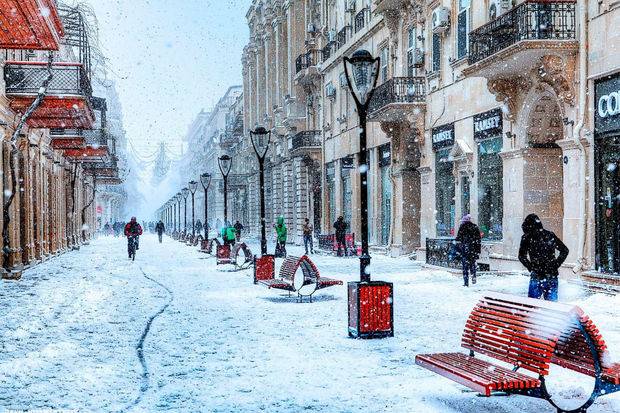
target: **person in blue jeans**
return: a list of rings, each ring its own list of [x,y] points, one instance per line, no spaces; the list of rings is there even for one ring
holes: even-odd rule
[[[457,248],[461,255],[463,274],[464,286],[468,288],[469,284],[470,274],[472,284],[476,284],[476,261],[478,260],[481,250],[481,238],[480,231],[477,225],[472,222],[470,214],[467,214],[463,216],[456,238],[457,244]]]
[[[544,229],[540,218],[534,214],[530,214],[525,219],[522,225],[522,229],[524,233],[521,240],[519,251],[519,260],[530,273],[530,280],[528,294],[529,298],[542,298],[551,301],[558,301],[558,270],[567,258],[569,250],[563,242],[552,232]]]

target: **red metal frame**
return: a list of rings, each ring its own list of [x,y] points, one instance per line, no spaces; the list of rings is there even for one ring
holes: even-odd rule
[[[53,149],[80,149],[85,147],[85,139],[80,137],[75,137],[73,138],[53,138],[51,141],[51,145]]]
[[[0,28],[0,48],[13,49],[59,50],[60,38],[65,34],[54,0],[0,0]]]
[[[64,156],[69,159],[77,161],[90,162],[103,162],[109,154],[107,147],[100,147],[86,146],[85,148],[79,149],[66,149],[64,152]]]

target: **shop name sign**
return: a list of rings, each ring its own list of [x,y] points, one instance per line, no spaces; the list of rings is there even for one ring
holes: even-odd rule
[[[596,82],[595,87],[595,105],[594,109],[595,131],[601,133],[620,130],[620,74],[616,74],[604,78]]]
[[[503,127],[502,118],[502,111],[498,108],[474,116],[473,120],[474,130],[474,138],[477,140],[501,135]]]
[[[438,149],[451,146],[454,144],[454,124],[448,124],[432,129],[432,145],[434,150]]]

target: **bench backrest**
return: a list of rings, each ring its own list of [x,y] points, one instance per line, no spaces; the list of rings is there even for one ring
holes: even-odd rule
[[[308,257],[304,255],[300,260],[300,266],[302,270],[304,277],[304,284],[312,282],[317,283],[320,277],[318,269],[312,261]]]
[[[294,279],[294,275],[297,270],[299,266],[299,262],[300,258],[293,256],[288,256],[284,261],[280,269],[279,274],[279,278],[287,280],[292,283]]]
[[[475,352],[483,354],[542,375],[548,374],[552,356],[556,348],[558,341],[566,327],[578,312],[577,307],[573,306],[497,293],[483,296],[471,313],[467,321],[462,340],[462,346]]]

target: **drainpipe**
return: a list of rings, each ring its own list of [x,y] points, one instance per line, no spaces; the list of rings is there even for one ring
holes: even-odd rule
[[[15,165],[15,158],[18,153],[17,140],[23,128],[28,120],[34,112],[40,105],[46,95],[49,84],[53,77],[52,67],[53,59],[53,54],[49,51],[47,68],[48,74],[38,91],[37,97],[23,115],[13,133],[10,141],[9,168],[11,177],[10,180],[11,189],[9,194],[4,194],[3,217],[4,224],[2,230],[2,238],[3,246],[2,250],[3,260],[3,265],[4,269],[10,272],[10,267],[9,263],[11,248],[9,231],[11,218],[10,213],[10,208],[14,199],[17,185]]]
[[[587,32],[588,0],[578,1],[579,7],[579,23],[580,27],[579,44],[579,119],[573,130],[573,137],[581,153],[580,157],[579,174],[582,181],[581,190],[581,206],[583,221],[579,228],[578,249],[578,258],[577,263],[573,269],[574,274],[582,271],[587,265],[587,261],[585,254],[587,239],[587,233],[588,219],[587,214],[589,205],[588,200],[588,181],[586,178],[586,149],[580,139],[586,119],[587,87],[587,77],[588,67],[587,54],[588,50],[587,46],[588,30]]]

